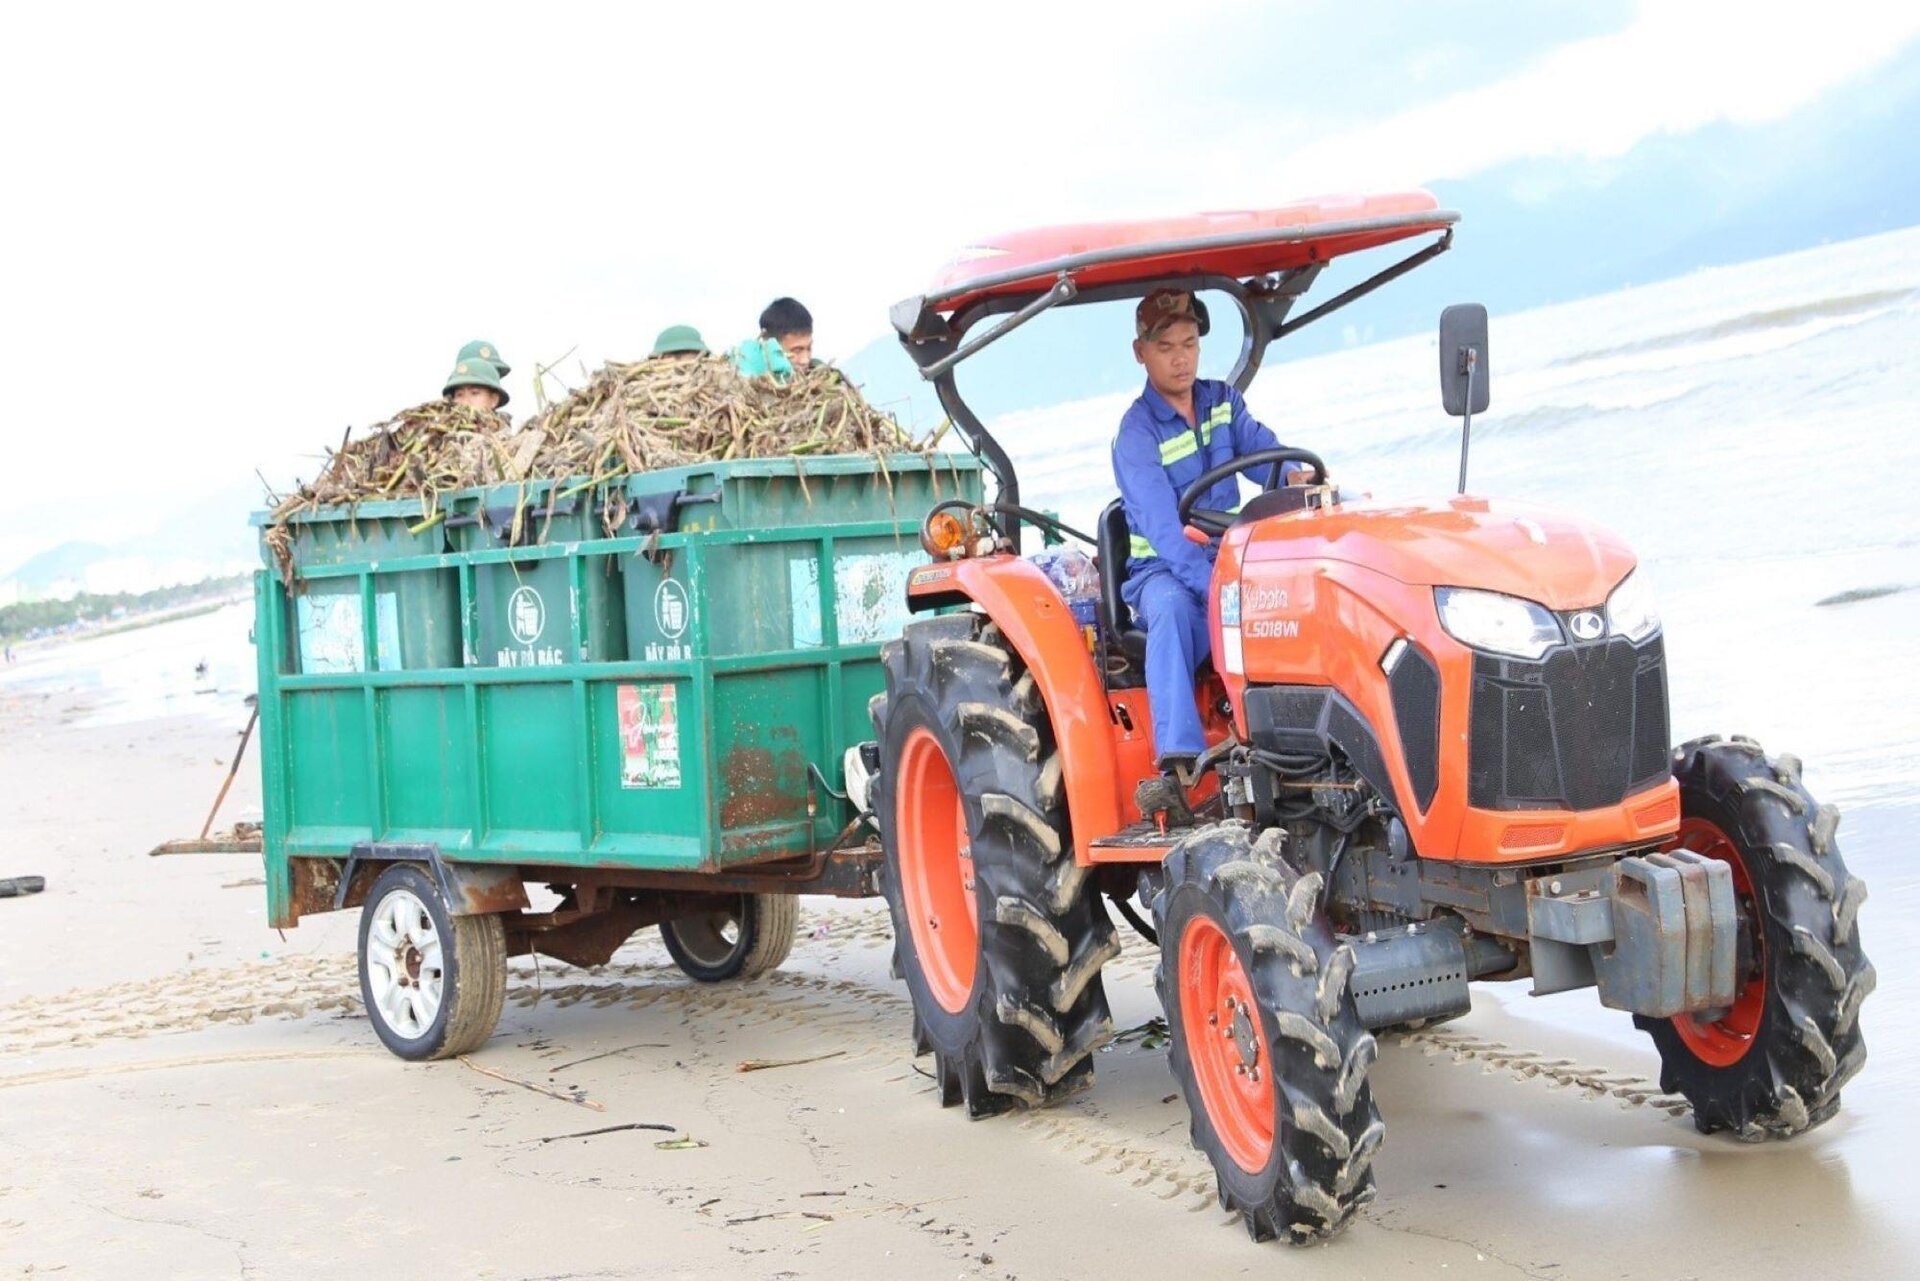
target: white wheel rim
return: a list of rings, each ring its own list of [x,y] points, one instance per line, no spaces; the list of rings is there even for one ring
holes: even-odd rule
[[[396,889],[385,894],[375,907],[365,943],[365,964],[372,1010],[393,1033],[409,1041],[425,1037],[438,1015],[444,995],[445,970],[441,938],[424,903],[408,889]]]

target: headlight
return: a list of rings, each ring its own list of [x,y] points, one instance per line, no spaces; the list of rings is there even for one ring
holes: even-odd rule
[[[1502,594],[1467,589],[1442,587],[1435,589],[1436,604],[1442,625],[1451,636],[1470,647],[1535,660],[1562,640],[1560,629],[1552,614],[1539,604]]]
[[[1636,642],[1643,640],[1659,629],[1660,621],[1650,593],[1637,578],[1637,573],[1631,572],[1615,589],[1605,604],[1610,633],[1624,636]]]

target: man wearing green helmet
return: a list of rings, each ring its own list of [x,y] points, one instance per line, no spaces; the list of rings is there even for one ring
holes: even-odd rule
[[[511,373],[511,367],[507,364],[496,345],[486,340],[476,339],[468,342],[460,350],[456,358],[456,363],[476,359],[483,360],[493,365],[500,378],[504,378]]]
[[[443,389],[443,395],[454,404],[465,405],[485,411],[497,411],[508,403],[509,397],[501,383],[499,368],[484,357],[475,356],[458,360]]]
[[[677,324],[663,329],[656,339],[649,358],[685,359],[709,354],[709,350],[697,329],[691,325]]]

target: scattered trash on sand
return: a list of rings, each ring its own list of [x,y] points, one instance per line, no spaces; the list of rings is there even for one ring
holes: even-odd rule
[[[839,1057],[845,1054],[845,1050],[837,1050],[832,1052],[808,1057],[785,1059],[750,1059],[740,1062],[735,1071],[744,1073],[813,1063]]]
[[[566,1140],[592,1137],[619,1132],[644,1130],[674,1132],[678,1127],[661,1123],[625,1123],[586,1131],[540,1137],[532,1141],[543,1144]]]
[[[472,1070],[485,1076],[561,1101],[572,1103],[599,1112],[605,1112],[604,1105],[587,1097],[583,1090],[566,1091],[554,1089],[507,1075],[475,1063],[469,1056],[461,1055],[457,1061]]]
[[[22,897],[43,891],[46,883],[43,876],[20,876],[9,878],[0,878],[0,898]]]

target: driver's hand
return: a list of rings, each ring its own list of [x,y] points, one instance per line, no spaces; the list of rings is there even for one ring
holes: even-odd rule
[[[1308,480],[1312,473],[1305,466],[1296,468],[1289,473],[1285,482],[1287,486],[1303,486],[1313,483],[1327,483],[1324,478],[1316,481]]]

